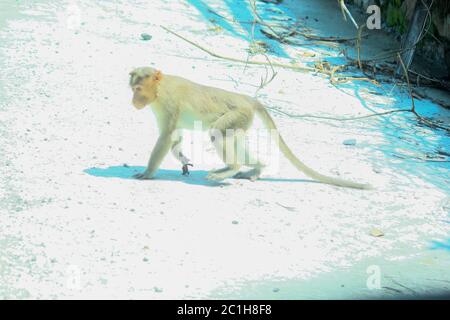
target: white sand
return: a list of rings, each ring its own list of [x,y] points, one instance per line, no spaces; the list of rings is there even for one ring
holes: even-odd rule
[[[81,24],[77,25],[76,10],[68,12],[66,0],[29,5],[8,4],[0,23],[0,298],[13,298],[340,298],[433,292],[450,288],[449,162],[421,161],[438,150],[449,152],[450,139],[443,132],[418,125],[414,116],[403,114],[344,122],[292,118],[272,112],[284,138],[301,159],[323,173],[375,184],[375,191],[345,189],[312,182],[283,159],[257,182],[229,180],[227,185],[213,186],[204,179],[205,171],[220,165],[210,145],[204,150],[214,163],[193,159],[194,166],[191,177],[182,177],[179,165],[171,155],[165,160],[155,181],[128,180],[138,165],[143,170],[158,133],[150,110],[136,111],[131,107],[127,73],[136,66],[153,65],[168,73],[180,75],[199,82],[253,95],[266,70],[262,67],[247,66],[213,58],[159,28],[160,23],[217,52],[246,60],[247,32],[231,22],[221,32],[207,31],[213,24],[193,5],[202,1],[101,1],[77,1]],[[363,81],[335,87],[327,79],[312,74],[279,69],[275,80],[258,93],[262,102],[289,113],[346,117],[409,107],[408,91],[390,84],[377,87]],[[335,9],[312,6],[311,1],[299,1],[296,10],[278,6],[287,16],[309,16],[308,25],[315,29],[313,17],[342,36],[354,32]],[[272,44],[280,57],[271,59],[286,63],[339,57],[339,49],[311,45],[297,48]],[[248,21],[244,6],[226,7],[232,1],[210,0],[208,5],[218,12]],[[449,118],[449,112],[427,101],[415,101],[421,113]],[[366,285],[370,265],[380,269],[382,289],[370,291]],[[383,238],[369,235],[373,227],[383,231]],[[140,41],[141,32],[152,35],[151,41]],[[190,154],[191,134],[187,134],[185,145]],[[356,146],[343,145],[346,139],[356,139]],[[304,58],[301,52],[316,52],[314,58]],[[267,16],[268,5],[260,6],[261,12]],[[291,8],[294,1],[284,1]]]

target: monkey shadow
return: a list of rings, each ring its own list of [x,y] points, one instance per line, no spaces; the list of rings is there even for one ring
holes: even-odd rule
[[[194,185],[200,185],[213,187],[230,185],[230,183],[213,181],[206,179],[208,171],[200,170],[192,170],[188,176],[184,176],[181,174],[181,170],[177,170],[159,169],[152,180],[173,181],[177,181]],[[93,176],[107,178],[117,178],[134,180],[133,175],[137,173],[143,172],[146,168],[142,166],[125,166],[111,166],[107,168],[99,168],[95,167],[83,170],[86,173]],[[259,178],[258,181],[277,182],[285,182],[320,183],[313,180],[297,179],[271,178],[267,177],[268,178]]]
[[[258,181],[277,182],[285,182],[290,183],[294,182],[307,183],[318,183],[320,184],[321,182],[313,180],[301,179],[283,178],[273,178],[268,177],[264,178],[258,178],[257,182]]]
[[[213,187],[230,185],[228,183],[211,181],[206,179],[207,171],[201,170],[196,170],[190,171],[190,174],[186,176],[182,176],[181,169],[177,170],[159,169],[152,180],[175,181],[183,182],[188,184],[208,186]],[[93,176],[107,178],[117,178],[134,180],[133,175],[137,173],[143,172],[146,168],[142,166],[125,166],[112,166],[105,168],[99,168],[95,167],[83,170],[86,173]]]

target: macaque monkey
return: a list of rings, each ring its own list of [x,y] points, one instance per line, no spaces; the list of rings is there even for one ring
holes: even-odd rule
[[[135,108],[141,109],[150,104],[156,118],[160,134],[152,153],[146,171],[133,176],[138,179],[151,179],[156,172],[167,153],[171,150],[174,155],[183,165],[183,173],[188,173],[189,159],[184,156],[180,148],[182,136],[174,136],[178,129],[194,129],[194,121],[201,121],[203,129],[208,129],[213,143],[226,166],[221,169],[208,172],[207,179],[218,181],[233,177],[256,180],[260,175],[264,165],[252,158],[244,144],[245,132],[251,126],[255,112],[261,118],[266,127],[274,132],[279,148],[295,167],[310,177],[323,183],[339,186],[361,189],[370,189],[369,185],[352,182],[323,175],[310,168],[300,161],[288,147],[279,133],[273,120],[262,104],[253,98],[248,96],[212,87],[201,85],[177,76],[163,74],[158,70],[148,67],[136,68],[130,75],[130,85],[133,92],[132,102]],[[252,169],[245,172],[239,171],[243,165]]]

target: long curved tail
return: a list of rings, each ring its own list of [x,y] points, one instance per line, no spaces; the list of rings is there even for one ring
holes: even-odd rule
[[[273,120],[270,115],[262,104],[258,103],[256,110],[259,116],[267,128],[275,131],[277,135],[278,145],[280,149],[286,158],[299,170],[303,172],[308,176],[314,179],[324,183],[338,186],[345,187],[360,189],[373,189],[369,184],[362,184],[331,177],[323,175],[317,172],[311,168],[307,166],[297,158],[287,145],[279,133],[277,128]]]

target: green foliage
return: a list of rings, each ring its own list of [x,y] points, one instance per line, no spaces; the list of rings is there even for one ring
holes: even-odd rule
[[[392,0],[387,3],[386,17],[386,21],[387,25],[392,27],[396,29],[398,32],[403,33],[406,31],[407,27],[407,21],[405,13],[401,6],[402,6],[402,4],[403,0]]]

